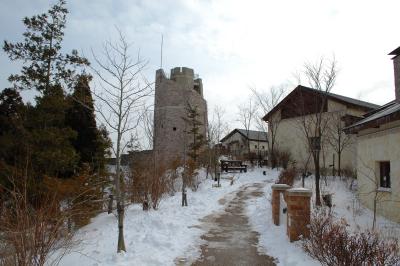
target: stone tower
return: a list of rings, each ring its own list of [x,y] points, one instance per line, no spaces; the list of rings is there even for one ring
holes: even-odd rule
[[[167,163],[175,159],[182,159],[186,149],[191,144],[191,137],[184,131],[188,129],[185,122],[182,118],[187,116],[187,112],[186,108],[189,104],[192,106],[196,106],[199,113],[199,119],[202,123],[199,133],[206,137],[208,124],[207,113],[207,104],[203,96],[203,92],[202,79],[195,77],[193,69],[182,67],[171,68],[170,78],[167,77],[162,69],[156,70],[154,118],[154,134],[153,145],[156,161]]]

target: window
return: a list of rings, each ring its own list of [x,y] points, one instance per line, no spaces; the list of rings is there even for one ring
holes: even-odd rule
[[[379,164],[380,176],[379,174],[380,180],[380,187],[385,188],[389,188],[391,187],[390,172],[390,162],[388,161],[380,161]]]
[[[176,127],[173,127],[173,131],[176,131]]]
[[[257,149],[257,145],[255,145],[255,149]]]
[[[265,146],[262,146],[262,149],[265,149]]]

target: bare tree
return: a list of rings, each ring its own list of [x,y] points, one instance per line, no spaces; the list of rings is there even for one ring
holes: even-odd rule
[[[355,139],[349,134],[345,134],[343,130],[345,126],[345,122],[341,120],[344,114],[343,112],[336,112],[331,114],[327,132],[327,141],[333,149],[338,155],[338,175],[341,176],[341,162],[342,152],[354,143],[353,140]]]
[[[154,121],[154,110],[151,108],[154,106],[147,106],[143,108],[142,113],[143,113],[140,125],[143,131],[143,134],[145,138],[145,147],[150,150],[153,146],[153,141]]]
[[[357,176],[362,175],[366,181],[365,187],[361,186],[358,187],[359,195],[364,197],[372,195],[373,205],[372,209],[373,213],[372,229],[373,231],[376,227],[377,214],[378,208],[378,204],[386,202],[400,202],[399,196],[395,195],[390,196],[392,197],[387,197],[387,192],[391,190],[391,186],[390,177],[385,177],[381,181],[379,170],[378,172],[366,162],[362,158],[358,157],[358,163],[363,169],[358,168]],[[381,183],[383,180],[384,184]]]
[[[281,85],[276,87],[272,87],[266,92],[259,91],[255,88],[250,88],[253,94],[255,100],[259,115],[259,117],[264,117],[268,113],[276,106],[277,106],[284,96],[286,91],[286,85]],[[268,149],[270,156],[270,165],[273,169],[276,167],[275,144],[279,126],[281,120],[280,117],[273,116],[268,118],[265,122],[261,119],[257,119],[258,128],[263,131],[268,132]]]
[[[298,120],[301,130],[304,134],[306,145],[311,154],[314,163],[315,173],[316,197],[316,205],[321,206],[320,189],[320,171],[321,139],[325,137],[329,118],[324,113],[326,112],[328,103],[328,94],[332,89],[334,87],[337,75],[336,61],[334,59],[329,62],[321,58],[317,63],[305,63],[303,74],[307,80],[310,87],[316,91],[315,96],[310,99],[310,94],[305,95],[301,90],[298,101],[299,105],[295,107],[301,115]]]
[[[93,53],[94,60],[97,64],[97,68],[93,67],[91,68],[100,81],[101,92],[95,91],[93,93],[101,104],[96,104],[96,109],[113,134],[116,134],[116,141],[115,145],[112,149],[116,158],[115,191],[117,204],[118,224],[118,239],[117,252],[126,251],[123,232],[124,204],[124,194],[122,189],[124,186],[124,180],[121,169],[121,156],[129,142],[125,140],[124,136],[131,131],[136,129],[141,119],[142,114],[141,110],[144,106],[145,100],[152,92],[152,88],[142,74],[147,62],[141,60],[139,54],[136,58],[132,58],[129,54],[130,47],[122,33],[118,30],[119,36],[118,41],[114,43],[109,41],[104,44],[103,49],[103,61]]]
[[[256,106],[251,98],[249,98],[247,102],[244,104],[239,106],[238,118],[237,121],[240,122],[246,131],[246,138],[247,136],[246,144],[249,157],[250,155],[250,149],[249,132],[251,127],[252,127],[256,113]]]
[[[228,123],[224,120],[225,110],[221,107],[216,105],[213,109],[213,113],[212,118],[207,128],[208,132],[207,131],[208,152],[207,178],[210,171],[210,168],[213,169],[215,175],[217,174],[218,162],[221,153],[220,149],[220,145],[215,145],[220,143],[221,138],[227,134],[229,130],[228,127]]]
[[[229,130],[229,126],[224,117],[226,112],[224,108],[216,105],[213,110],[213,114],[211,122],[209,124],[209,131],[208,136],[209,134],[210,143],[213,145],[218,144],[224,135],[225,136],[228,132]]]

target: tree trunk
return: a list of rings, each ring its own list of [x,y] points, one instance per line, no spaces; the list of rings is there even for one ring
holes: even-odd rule
[[[187,198],[186,187],[184,184],[182,187],[182,207],[187,206],[188,206],[187,202]]]
[[[320,191],[320,172],[319,155],[320,151],[314,151],[313,153],[315,169],[315,180],[316,192],[316,196],[315,200],[316,206],[321,206]]]
[[[341,176],[341,152],[342,151],[338,152],[338,176],[342,177]]]
[[[378,193],[379,192],[375,191],[374,200],[373,215],[373,223],[372,228],[374,231],[376,224],[376,219],[377,203]]]
[[[122,251],[126,251],[124,240],[123,229],[124,207],[123,199],[122,197],[120,180],[121,176],[120,172],[121,172],[121,158],[120,150],[121,134],[122,133],[118,132],[117,141],[117,153],[116,155],[117,165],[115,181],[116,195],[117,206],[118,224],[118,239],[117,252],[119,253]]]

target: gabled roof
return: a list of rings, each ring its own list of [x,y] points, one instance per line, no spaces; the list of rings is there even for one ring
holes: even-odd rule
[[[381,107],[378,105],[367,102],[344,96],[328,92],[327,95],[328,98],[335,100],[344,104],[363,108],[367,111],[369,111]],[[323,95],[326,92],[324,92],[304,86],[300,85],[299,85],[290,93],[277,105],[268,113],[263,117],[263,121],[267,121],[270,116],[275,112],[281,108],[297,91],[301,90],[314,93]]]
[[[380,108],[369,113],[365,115],[365,118],[344,129],[345,133],[356,133],[361,130],[366,128],[375,127],[393,121],[400,120],[400,103],[394,100],[384,105]]]
[[[247,138],[248,135],[248,139],[248,140],[257,141],[267,142],[267,133],[262,131],[258,131],[242,129],[235,129],[230,132],[230,133],[220,140],[220,142],[224,142],[226,139],[230,138],[233,134],[238,133],[242,135],[243,137]],[[247,133],[248,131],[248,134]]]
[[[387,55],[393,55],[395,56],[391,59],[393,59],[398,56],[400,55],[400,46],[394,50],[390,53]]]

